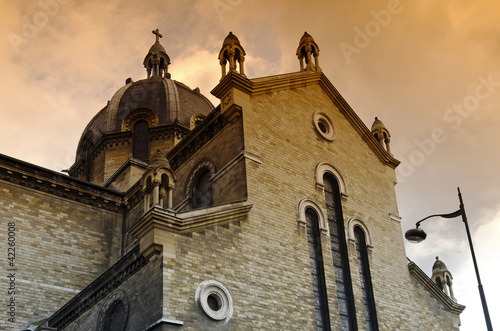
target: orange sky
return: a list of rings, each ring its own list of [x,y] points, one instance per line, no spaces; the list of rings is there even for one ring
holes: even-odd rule
[[[20,1],[0,0],[1,21],[0,60],[2,64],[0,79],[0,152],[58,171],[69,168],[74,160],[77,144],[84,127],[129,77],[137,81],[147,76],[141,62],[155,39],[150,30],[159,28],[163,35],[162,42],[171,59],[170,73],[174,79],[201,90],[206,96],[221,78],[217,57],[222,41],[229,31],[237,35],[246,51],[245,69],[250,78],[300,70],[295,53],[300,38],[305,30],[314,37],[320,48],[320,64],[324,72],[369,128],[377,115],[392,133],[391,152],[403,163],[399,166],[397,191],[403,231],[411,228],[415,221],[430,214],[451,212],[459,208],[455,187],[460,186],[464,197],[484,287],[491,312],[500,311],[500,287],[494,273],[500,257],[500,177],[497,173],[500,156],[497,133],[500,126],[500,4],[496,1],[435,0],[317,1],[210,0],[200,1],[62,0]],[[407,245],[407,255],[429,274],[436,254],[445,262],[454,276],[455,297],[467,307],[462,316],[462,330],[475,330],[483,325],[482,312],[464,230],[460,220],[436,220],[421,225],[428,233],[428,240],[418,245]],[[492,314],[493,324],[500,328],[500,318]]]

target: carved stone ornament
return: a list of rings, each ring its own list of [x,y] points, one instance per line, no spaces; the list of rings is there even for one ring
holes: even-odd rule
[[[98,320],[97,329],[99,331],[124,331],[127,323],[128,318],[129,308],[128,302],[125,293],[122,291],[116,291],[109,295],[101,309]]]
[[[229,292],[225,286],[219,282],[214,280],[205,280],[198,285],[195,294],[195,301],[204,313],[214,320],[220,321],[224,320],[228,321],[232,317],[233,309],[233,301]]]

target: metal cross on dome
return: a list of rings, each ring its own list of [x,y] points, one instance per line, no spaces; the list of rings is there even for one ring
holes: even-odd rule
[[[162,38],[162,34],[159,31],[159,29],[155,29],[157,30],[153,30],[152,33],[156,35],[156,42],[159,42],[159,38]]]

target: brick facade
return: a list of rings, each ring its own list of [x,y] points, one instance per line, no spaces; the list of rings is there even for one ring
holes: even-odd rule
[[[379,330],[458,330],[460,313],[464,308],[442,293],[426,275],[406,259],[394,188],[396,184],[395,169],[398,162],[361,121],[317,66],[307,63],[307,67],[298,73],[251,79],[231,69],[212,92],[222,103],[190,132],[172,136],[156,133],[149,146],[160,151],[162,156],[149,164],[131,158],[130,142],[107,146],[98,155],[100,165],[93,169],[107,189],[53,173],[6,157],[0,160],[0,215],[5,222],[16,222],[19,269],[18,328],[48,317],[40,331],[55,327],[62,330],[99,330],[106,323],[126,323],[125,330],[315,330],[315,299],[313,295],[307,235],[304,220],[304,210],[311,207],[320,217],[320,236],[331,330],[340,329],[335,277],[323,186],[323,174],[328,172],[339,182],[343,217],[358,330],[367,330],[353,228],[359,226],[365,235]],[[197,172],[205,168],[210,170],[211,204],[194,210],[192,200]],[[214,281],[214,293],[204,297],[198,292],[203,281]],[[180,117],[185,121],[200,112],[201,103],[192,103],[193,109]],[[238,62],[244,50],[231,33],[225,41],[236,43]],[[329,123],[327,128],[317,125],[318,112]],[[194,91],[178,84],[185,98]],[[174,176],[164,183],[159,169]],[[4,232],[0,238],[6,252],[7,239]],[[118,113],[124,118],[133,118],[133,114]],[[74,174],[81,168],[78,161],[73,168]],[[233,301],[227,316],[222,314],[228,306]],[[153,179],[149,184],[141,172]],[[11,327],[4,319],[0,326]],[[7,291],[5,281],[0,290]]]

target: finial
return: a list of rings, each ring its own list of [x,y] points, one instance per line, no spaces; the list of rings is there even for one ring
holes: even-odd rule
[[[159,42],[159,38],[162,38],[163,37],[161,33],[160,34],[158,27],[157,29],[152,31],[152,33],[156,35],[156,40],[157,44]]]

